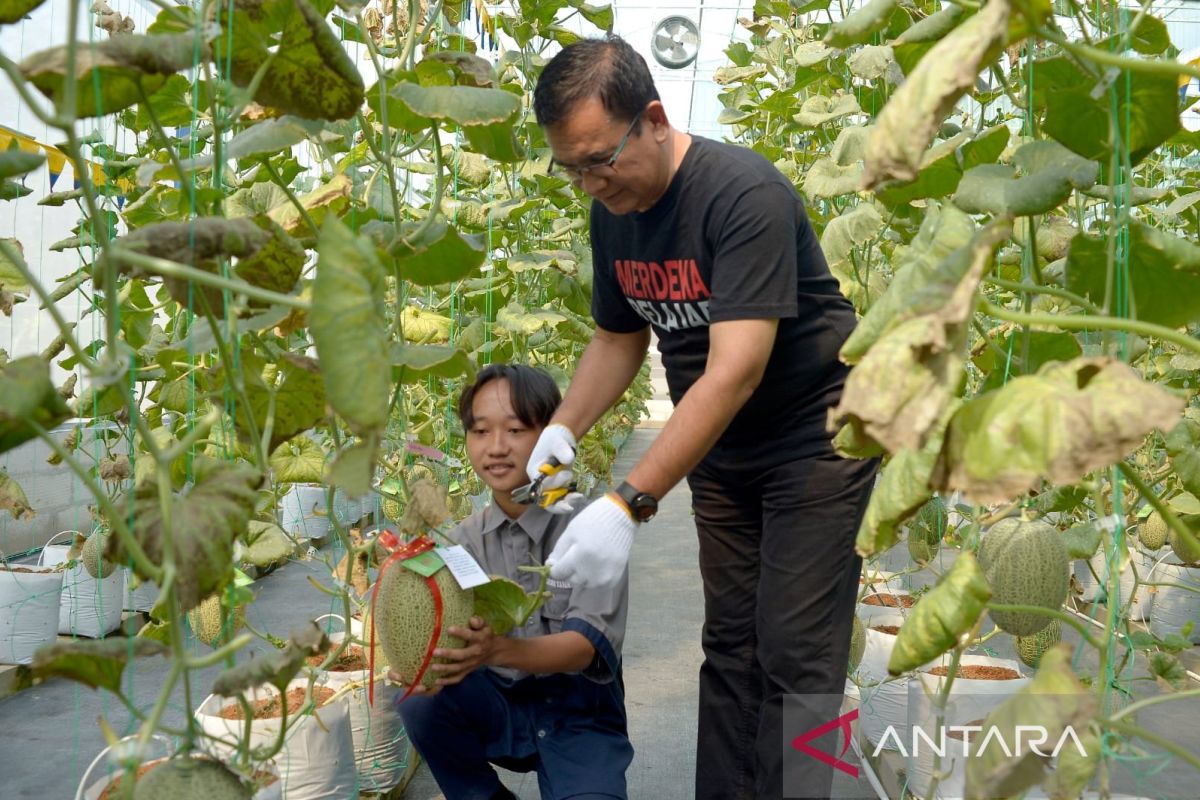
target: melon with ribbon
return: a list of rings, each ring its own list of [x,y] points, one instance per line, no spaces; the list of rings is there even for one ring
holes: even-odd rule
[[[458,649],[466,646],[463,640],[447,633],[452,626],[467,628],[474,609],[473,591],[462,589],[449,569],[443,565],[430,575],[424,575],[405,566],[404,562],[432,550],[434,545],[430,539],[423,537],[408,543],[395,546],[381,567],[372,600],[372,617],[379,643],[391,669],[398,674],[409,692],[418,683],[431,689],[439,674],[429,669],[433,663],[444,663],[446,659],[435,659],[432,652],[438,648]]]

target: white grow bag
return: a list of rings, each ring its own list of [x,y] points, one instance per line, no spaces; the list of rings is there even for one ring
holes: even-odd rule
[[[354,797],[358,782],[354,761],[354,749],[349,720],[349,704],[345,696],[319,708],[298,722],[292,715],[288,718],[289,729],[283,748],[274,760],[282,777],[277,784],[286,800],[343,800]],[[226,719],[220,716],[221,709],[236,700],[209,694],[194,715],[205,733],[231,740],[239,740],[244,729],[244,720]],[[251,726],[250,747],[271,746],[279,736],[281,719],[254,720]],[[223,759],[231,757],[234,749],[205,738],[201,746],[213,756]],[[265,685],[244,694],[250,703],[278,693],[273,687]],[[297,679],[288,684],[288,690],[307,687],[308,679]],[[319,680],[314,688],[325,686],[337,689]]]
[[[942,744],[940,734],[936,727],[934,699],[947,677],[930,675],[927,666],[916,673],[909,684],[908,713],[909,736],[902,743],[908,755],[906,771],[908,778],[907,789],[918,797],[926,797],[931,783],[934,755],[929,739],[940,748]],[[984,656],[963,655],[959,663],[964,666],[976,665],[1000,667],[1012,670],[1018,677],[1008,680],[981,680],[956,677],[947,699],[944,726],[966,725],[984,718],[1014,693],[1028,684],[1031,678],[1023,676],[1018,661]],[[965,792],[965,766],[969,743],[946,734],[944,754],[939,757],[939,772],[948,774],[939,781],[935,795],[944,800],[963,797]],[[949,667],[951,656],[943,655],[937,665]],[[977,738],[973,743],[977,748],[980,743]],[[917,729],[928,735],[928,741]],[[914,748],[914,737],[919,740]]]
[[[131,570],[124,568],[125,573],[124,610],[135,612],[149,612],[154,606],[157,601],[159,593],[159,586],[152,581],[142,581],[135,589],[132,585],[134,578]]]
[[[174,750],[171,741],[161,734],[153,734],[143,754],[138,759],[136,744],[138,735],[128,736],[105,748],[95,757],[85,772],[73,800],[98,800],[112,782],[123,774],[125,761],[136,761],[142,764],[152,761],[168,758]],[[278,780],[254,793],[252,800],[282,800],[282,782]],[[264,769],[273,774],[278,773],[272,764]]]
[[[280,527],[287,533],[295,537],[306,538],[318,543],[327,538],[334,527],[328,513],[327,500],[327,488],[320,484],[293,484],[287,493],[281,499]]]
[[[907,730],[908,674],[889,680],[887,667],[897,636],[874,630],[872,626],[882,625],[901,626],[905,619],[895,608],[881,609],[871,620],[863,619],[866,639],[863,656],[855,675],[858,683],[859,727],[872,749],[879,744],[887,728],[892,725],[897,731]],[[888,742],[889,749],[895,746]]]
[[[1134,586],[1134,576],[1130,564],[1136,564],[1139,583],[1138,590],[1130,606],[1129,615],[1132,620],[1145,621],[1150,619],[1155,595],[1144,583],[1149,580],[1153,570],[1154,558],[1135,550],[1129,553],[1129,560],[1121,571],[1119,580],[1120,592],[1120,603],[1124,606],[1128,601]],[[1090,560],[1092,571],[1088,566],[1089,562],[1081,559],[1074,561],[1074,576],[1082,592],[1080,599],[1086,602],[1093,602],[1100,592],[1100,586],[1093,575],[1092,569],[1100,578],[1106,588],[1108,584],[1108,567],[1106,554],[1103,548],[1099,548]]]
[[[1161,638],[1169,634],[1180,634],[1184,626],[1189,622],[1195,623],[1189,638],[1192,643],[1200,643],[1200,568],[1167,562],[1158,563],[1154,571],[1154,581],[1177,585],[1153,587],[1155,597],[1149,620],[1149,628],[1154,635]],[[1170,558],[1175,558],[1172,552]]]
[[[11,565],[14,569],[31,570],[27,572],[15,572],[8,569],[0,569],[0,664],[29,664],[34,653],[40,646],[54,642],[57,636],[63,579],[63,572],[41,567]]]
[[[404,688],[381,681],[375,686],[373,707],[369,702],[367,683],[370,673],[367,669],[357,671],[329,672],[323,673],[325,685],[337,690],[351,683],[361,684],[348,694],[350,723],[357,769],[362,791],[385,792],[399,783],[407,768],[411,750],[397,705]],[[328,634],[336,647],[345,637],[344,631]],[[351,628],[357,638],[361,630],[361,623],[356,622]],[[381,654],[377,652],[377,669]]]
[[[120,627],[124,602],[124,570],[116,566],[106,578],[100,579],[93,578],[80,563],[64,571],[63,586],[58,626],[58,634],[92,638],[100,638]],[[44,566],[56,566],[67,560],[69,545],[54,545],[54,540],[64,535],[73,535],[74,531],[63,531],[53,537],[43,548],[39,563]]]

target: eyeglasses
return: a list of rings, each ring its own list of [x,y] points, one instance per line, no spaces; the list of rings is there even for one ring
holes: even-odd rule
[[[585,175],[591,175],[595,177],[609,177],[616,173],[616,163],[627,144],[643,113],[639,112],[634,117],[611,157],[606,160],[588,165],[580,166],[569,166],[556,161],[551,157],[547,173],[553,175],[557,169],[562,171],[573,183],[580,183]]]

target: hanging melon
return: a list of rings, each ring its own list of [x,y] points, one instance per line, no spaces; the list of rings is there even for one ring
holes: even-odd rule
[[[1141,544],[1150,551],[1155,551],[1161,548],[1166,542],[1168,538],[1169,527],[1159,511],[1154,511],[1138,526],[1137,531],[1138,538]]]
[[[1008,518],[994,524],[984,536],[979,549],[978,560],[991,589],[993,603],[1033,606],[1056,610],[1062,607],[1069,589],[1069,555],[1059,532],[1043,521]],[[990,615],[997,626],[1013,635],[1024,636],[1036,633],[1049,625],[1050,617],[1044,614],[993,610]]]
[[[1058,619],[1054,619],[1042,630],[1030,636],[1018,636],[1016,642],[1016,647],[1019,658],[1025,665],[1036,669],[1039,665],[1042,657],[1046,650],[1061,640],[1061,625]]]

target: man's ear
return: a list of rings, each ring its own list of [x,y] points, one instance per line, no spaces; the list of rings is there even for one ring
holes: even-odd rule
[[[643,113],[643,120],[649,122],[652,134],[657,142],[662,143],[670,136],[670,124],[663,104],[658,100],[654,100],[648,105]]]

